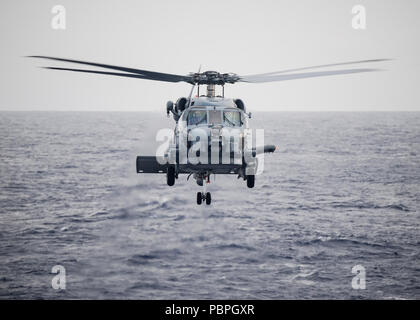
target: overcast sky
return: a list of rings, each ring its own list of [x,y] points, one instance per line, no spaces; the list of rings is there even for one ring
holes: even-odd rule
[[[391,58],[396,60],[363,66],[379,68],[386,71],[262,84],[239,84],[226,86],[226,96],[243,99],[249,111],[377,111],[420,110],[419,72],[420,0],[372,0],[368,1],[350,0],[287,0],[230,1],[222,0],[133,1],[77,0],[1,0],[0,5],[1,43],[0,110],[104,110],[139,111],[152,110],[164,112],[166,101],[188,95],[191,85],[184,83],[170,83],[41,69],[39,66],[64,66],[58,62],[22,58],[27,55],[44,55],[85,60],[179,74],[195,72],[202,63],[202,70],[214,70],[245,75],[306,66],[364,59]],[[358,4],[364,5],[367,12],[366,30],[352,29],[352,7]],[[55,30],[51,27],[52,7],[59,4],[66,8],[66,30]],[[67,63],[66,67],[81,67]]]

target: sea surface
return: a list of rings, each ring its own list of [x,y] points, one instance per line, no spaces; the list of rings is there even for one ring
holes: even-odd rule
[[[173,120],[160,113],[28,112],[0,112],[0,299],[329,299],[420,299],[420,113],[275,113],[253,112],[252,128],[265,129],[265,143],[277,145],[276,153],[266,155],[264,173],[256,178],[256,188],[248,189],[245,182],[233,176],[216,176],[209,187],[213,198],[210,206],[196,204],[196,192],[202,189],[182,175],[174,187],[167,187],[164,175],[139,175],[135,169],[136,155],[154,155],[156,147],[155,136],[158,128],[173,128]],[[66,288],[58,291],[52,287],[52,268],[57,265],[65,267]],[[352,267],[362,265],[366,275],[366,289],[352,289]]]

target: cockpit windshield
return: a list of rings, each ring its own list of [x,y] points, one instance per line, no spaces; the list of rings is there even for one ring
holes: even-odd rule
[[[212,125],[221,125],[222,123],[222,114],[220,110],[209,110],[209,124]]]
[[[218,126],[220,125],[228,127],[240,127],[242,124],[241,113],[237,111],[219,110],[191,110],[187,116],[187,125],[190,126],[205,125],[214,126]]]
[[[194,125],[207,124],[207,111],[205,110],[193,110],[188,113],[188,125]]]
[[[239,112],[235,111],[224,111],[223,114],[223,122],[224,126],[234,127],[238,127],[241,126],[241,117]]]

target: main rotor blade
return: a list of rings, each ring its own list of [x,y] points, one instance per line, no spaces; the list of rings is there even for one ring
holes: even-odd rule
[[[88,73],[99,74],[117,76],[134,78],[150,80],[163,81],[161,80],[152,79],[143,75],[138,74],[126,73],[111,72],[81,69],[68,68],[52,67],[43,67],[44,69],[57,70],[66,71],[79,72]]]
[[[330,64],[318,65],[314,66],[304,67],[292,69],[287,69],[273,72],[257,74],[242,76],[239,77],[243,78],[258,77],[262,77],[285,73],[315,69],[321,68],[338,66],[354,64],[371,63],[386,61],[390,61],[392,59],[369,59],[371,60],[366,60],[354,61],[338,63]]]
[[[317,72],[313,72],[290,74],[278,74],[270,76],[248,77],[241,77],[240,82],[259,83],[291,80],[308,78],[328,76],[337,75],[359,73],[366,72],[379,71],[379,69],[346,69],[344,70],[325,71]]]
[[[137,78],[146,79],[159,81],[174,82],[179,82],[183,81],[191,83],[191,76],[185,76],[173,74],[163,73],[139,69],[130,68],[112,65],[103,64],[99,63],[89,62],[78,60],[67,59],[45,56],[28,56],[34,58],[38,58],[73,63],[86,65],[115,70],[121,71],[133,74],[141,75],[141,77],[134,77]],[[82,72],[81,69],[72,69],[72,70],[65,68],[55,68],[55,70],[59,70],[78,71]],[[102,74],[108,74],[103,72],[102,72]],[[94,71],[90,73],[95,73]],[[121,75],[120,73],[116,75]]]

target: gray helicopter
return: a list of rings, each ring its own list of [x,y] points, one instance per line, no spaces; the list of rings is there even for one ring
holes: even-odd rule
[[[240,99],[225,98],[225,85],[241,82],[254,83],[261,83],[366,72],[377,71],[377,69],[365,68],[357,68],[321,71],[306,71],[315,69],[335,67],[344,65],[381,62],[389,59],[380,59],[356,61],[322,65],[243,76],[232,73],[221,73],[214,71],[198,72],[185,75],[178,75],[83,61],[44,56],[29,56],[33,58],[39,58],[85,65],[102,68],[115,71],[104,71],[58,67],[44,67],[48,69],[89,73],[168,82],[185,82],[192,85],[189,96],[180,98],[174,103],[170,100],[166,106],[166,112],[168,116],[172,115],[176,123],[172,136],[163,154],[151,156],[138,156],[136,160],[136,173],[143,173],[166,174],[166,181],[169,186],[173,186],[180,174],[187,174],[187,180],[192,176],[198,185],[203,187],[202,191],[197,193],[197,204],[211,204],[211,193],[207,191],[206,187],[210,182],[210,176],[218,174],[232,174],[244,180],[249,188],[253,188],[255,184],[255,176],[259,171],[261,155],[274,152],[276,148],[274,145],[255,145],[249,125],[251,113],[247,113],[244,102]],[[200,86],[206,86],[206,92],[200,95]],[[221,93],[216,95],[216,86],[221,87]],[[193,92],[197,86],[197,94],[193,97]]]

